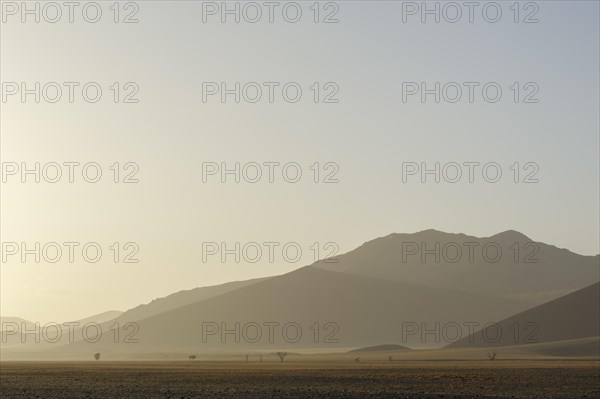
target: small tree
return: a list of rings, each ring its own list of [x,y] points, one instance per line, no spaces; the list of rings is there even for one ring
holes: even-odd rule
[[[392,362],[392,357],[393,356],[389,355],[389,361]]]
[[[192,361],[196,359],[198,357],[195,355],[189,355],[188,358],[191,362]]]
[[[493,350],[487,353],[488,360],[489,359],[491,361],[495,360],[497,353],[497,351],[495,350]]]
[[[281,362],[283,362],[284,358],[286,357],[288,353],[286,352],[277,352],[277,354],[279,357]]]
[[[360,362],[360,358],[358,357],[353,360],[356,362]]]
[[[95,353],[94,355],[94,359],[97,361],[100,359],[101,355],[100,353]]]

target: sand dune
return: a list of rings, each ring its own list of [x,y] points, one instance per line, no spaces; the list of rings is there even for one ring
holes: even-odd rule
[[[483,329],[468,337],[450,345],[450,347],[461,347],[506,346],[523,344],[546,343],[584,338],[596,337],[600,336],[600,282],[588,287],[502,320],[488,329]],[[498,337],[497,331],[502,332]]]
[[[351,353],[364,352],[392,352],[410,350],[410,348],[395,344],[383,344],[374,346],[355,349],[351,351]]]

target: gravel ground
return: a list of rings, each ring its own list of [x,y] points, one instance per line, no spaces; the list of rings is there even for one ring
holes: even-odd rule
[[[430,363],[421,365],[417,363],[393,364],[330,364],[227,363],[193,362],[149,363],[65,362],[60,363],[40,362],[0,363],[1,398],[144,398],[332,398],[600,398],[600,368],[598,362],[575,362],[527,365],[498,362],[493,365]]]

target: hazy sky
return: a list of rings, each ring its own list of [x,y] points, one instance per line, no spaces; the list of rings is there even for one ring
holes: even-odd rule
[[[99,2],[104,13],[99,23],[87,23],[76,9],[74,22],[36,23],[4,10],[1,28],[1,78],[5,95],[8,83],[58,82],[63,88],[63,98],[55,104],[12,95],[2,102],[0,154],[3,164],[98,163],[104,172],[99,183],[86,183],[77,167],[74,184],[68,182],[66,165],[59,183],[21,183],[19,174],[8,177],[1,190],[1,241],[28,244],[78,242],[73,263],[68,262],[67,246],[57,264],[10,255],[1,265],[1,314],[39,321],[65,321],[112,309],[122,310],[183,289],[286,272],[313,262],[312,243],[319,243],[321,257],[326,254],[325,243],[332,242],[344,253],[369,240],[395,232],[413,232],[431,228],[486,237],[508,229],[519,230],[533,239],[591,256],[599,253],[599,6],[597,1],[539,1],[536,8],[520,9],[518,24],[508,2],[499,2],[503,13],[498,23],[487,22],[477,7],[472,24],[465,14],[458,23],[421,21],[420,14],[404,16],[401,1],[338,2],[337,23],[314,23],[313,2],[298,2],[303,11],[300,23],[286,23],[278,7],[270,24],[265,14],[259,23],[221,23],[219,14],[204,21],[201,1],[138,2],[137,24],[113,23],[112,2]],[[473,184],[465,176],[457,183],[421,181],[418,175],[403,181],[404,162],[430,165],[467,162],[498,163],[503,173],[499,183],[487,183],[477,168]],[[300,164],[303,178],[297,183],[286,182],[277,166],[272,184],[268,181],[266,165],[260,182],[221,183],[219,175],[202,178],[205,162],[236,164],[275,162]],[[278,82],[273,103],[268,102],[266,85],[260,102],[221,102],[218,94],[203,102],[203,82],[227,83]],[[266,253],[255,263],[211,256],[203,263],[202,242],[248,243],[278,242],[273,263]],[[403,102],[403,82],[458,83],[464,88],[462,101],[435,103],[431,94],[423,104],[416,95]],[[128,161],[139,165],[136,184],[114,183],[111,165],[120,162],[120,180],[133,169],[123,169]],[[81,86],[95,81],[104,89],[100,102],[88,103],[81,98]],[[104,252],[97,264],[83,261],[80,248],[87,242],[97,242]],[[281,86],[296,81],[303,90],[302,100],[292,104],[282,99]],[[282,257],[281,248],[292,241],[302,247],[302,258],[293,264]],[[484,101],[480,88],[491,81],[503,89],[499,102]],[[138,263],[122,263],[127,241],[139,245]],[[337,103],[313,102],[313,82],[319,82],[319,100],[337,88]],[[79,82],[73,103],[68,103],[65,82]],[[478,82],[473,104],[462,82]],[[138,85],[137,103],[122,103],[123,97]],[[113,102],[112,83],[120,82],[120,103]],[[120,243],[120,262],[114,263],[112,243]],[[321,2],[320,19],[336,9]],[[513,163],[519,162],[519,183],[513,182]],[[538,103],[524,103],[524,98],[535,90]],[[319,162],[319,183],[314,183],[314,162]],[[531,171],[539,183],[522,183]],[[539,23],[521,23],[532,12]],[[322,182],[333,171],[338,183]],[[122,8],[119,18],[137,10]],[[518,85],[518,103],[512,100]]]

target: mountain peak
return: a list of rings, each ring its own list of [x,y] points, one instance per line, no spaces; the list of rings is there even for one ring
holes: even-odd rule
[[[522,233],[515,230],[510,229],[499,233],[489,238],[491,238],[508,240],[519,241],[531,241],[531,239]]]

